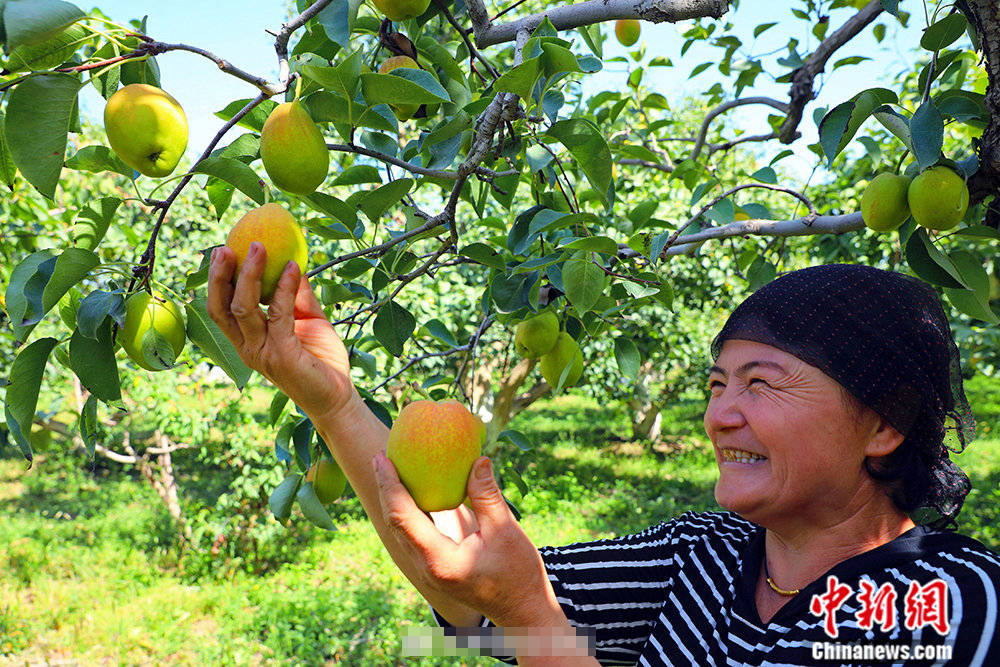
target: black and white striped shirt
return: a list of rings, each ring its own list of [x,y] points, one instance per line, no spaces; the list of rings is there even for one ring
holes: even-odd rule
[[[539,549],[559,603],[573,626],[596,629],[596,654],[601,664],[778,666],[783,665],[861,665],[875,662],[865,659],[817,660],[814,644],[904,646],[951,645],[953,653],[950,662],[889,660],[879,664],[931,664],[1000,666],[1000,631],[998,627],[998,591],[1000,587],[1000,556],[969,537],[919,526],[875,549],[843,561],[788,601],[767,624],[760,620],[753,598],[764,552],[764,529],[729,512],[687,513],[633,535],[606,540]],[[859,625],[861,582],[867,582],[872,590],[894,589],[897,624],[889,632],[877,621],[868,630]],[[830,575],[851,591],[832,616],[838,635],[834,640],[825,633],[825,618],[809,611],[814,596],[827,593]],[[934,607],[919,591],[936,579],[946,584],[948,629],[943,637],[929,623]],[[922,626],[907,630],[908,604],[911,612],[921,609],[929,613]],[[911,582],[918,588],[907,603]],[[448,624],[435,612],[437,623]]]

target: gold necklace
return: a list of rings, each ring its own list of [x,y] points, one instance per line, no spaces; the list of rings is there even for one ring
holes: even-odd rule
[[[764,563],[764,570],[766,581],[770,588],[775,592],[782,596],[791,597],[796,595],[802,590],[798,588],[789,590],[783,589],[777,586],[773,581],[769,575],[765,556]]]

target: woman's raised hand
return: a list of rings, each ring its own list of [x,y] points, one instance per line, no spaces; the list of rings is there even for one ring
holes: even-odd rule
[[[327,319],[307,280],[294,262],[288,262],[266,314],[259,305],[262,275],[266,257],[263,245],[253,243],[234,286],[233,279],[236,268],[236,257],[228,247],[214,249],[209,273],[207,307],[209,315],[233,344],[244,363],[270,380],[313,419],[326,413],[336,413],[357,395],[350,380],[348,354],[342,342]]]

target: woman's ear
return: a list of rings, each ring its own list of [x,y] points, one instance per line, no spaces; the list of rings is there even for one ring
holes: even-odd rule
[[[873,427],[867,444],[865,448],[865,456],[876,458],[886,456],[895,451],[902,443],[905,437],[881,415],[875,414],[877,420]]]

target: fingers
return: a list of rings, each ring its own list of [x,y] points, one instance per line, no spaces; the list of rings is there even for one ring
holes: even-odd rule
[[[295,296],[294,309],[294,315],[296,319],[307,318],[319,318],[326,319],[322,307],[308,281],[307,277],[304,275],[300,278],[298,290]]]
[[[266,254],[261,244],[255,241],[251,246],[246,259],[240,268],[230,308],[239,328],[247,347],[257,351],[262,348],[266,337],[267,327],[265,315],[259,306],[261,290],[261,278],[264,269]]]
[[[231,250],[223,245],[213,250],[209,270],[207,298],[207,311],[209,315],[231,342],[238,347],[243,344],[243,338],[235,318],[232,314],[230,307],[234,290],[232,277],[235,271],[235,258]]]
[[[427,562],[433,559],[432,554],[452,545],[438,531],[431,520],[416,504],[412,497],[400,481],[392,463],[384,454],[378,453],[372,460],[383,515],[386,521],[395,531],[401,543],[408,548],[420,552],[422,561]]]
[[[482,456],[474,462],[467,485],[467,491],[471,506],[477,521],[485,537],[495,534],[502,528],[516,522],[494,479],[491,462],[489,458]]]
[[[275,343],[282,345],[286,343],[288,338],[294,336],[294,321],[292,316],[300,277],[298,263],[289,260],[280,278],[267,312],[268,334],[274,338]]]

